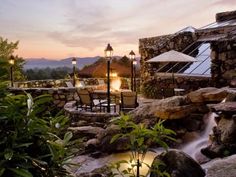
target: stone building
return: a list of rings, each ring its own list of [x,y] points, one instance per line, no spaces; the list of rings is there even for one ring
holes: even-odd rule
[[[221,87],[229,85],[236,77],[236,11],[229,12],[225,12],[216,14],[216,22],[210,24],[198,29],[192,27],[188,27],[180,31],[173,34],[166,35],[148,38],[139,39],[139,50],[141,57],[141,71],[142,87],[149,83],[156,83],[156,87],[166,88],[167,87],[183,88],[186,90],[194,90],[203,87],[212,86]],[[170,50],[175,50],[186,54],[196,58],[198,62],[188,63],[175,63],[170,65],[170,63],[163,63],[149,64],[145,62],[152,58]],[[172,77],[174,71],[174,83],[171,79],[171,75]]]

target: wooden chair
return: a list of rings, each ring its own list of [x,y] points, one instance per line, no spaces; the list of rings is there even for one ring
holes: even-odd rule
[[[137,93],[135,92],[121,92],[121,96],[120,111],[125,112],[131,111],[131,110],[135,109],[139,105],[137,101]]]
[[[101,100],[97,99],[93,99],[92,93],[86,89],[79,89],[81,90],[77,90],[77,91],[79,98],[79,104],[78,106],[83,109],[86,110],[88,110],[93,111],[94,109],[95,108],[99,106],[100,110],[101,113]]]
[[[174,88],[164,88],[163,91],[164,98],[175,96],[175,93]]]
[[[73,88],[74,87],[72,83],[69,81],[64,83],[66,84],[66,86],[70,88]]]

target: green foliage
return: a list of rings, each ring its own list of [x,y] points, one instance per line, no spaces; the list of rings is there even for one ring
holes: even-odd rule
[[[13,55],[14,52],[17,48],[19,42],[18,41],[14,43],[15,42],[8,42],[8,40],[1,37],[0,38],[0,80],[7,80],[11,77],[9,76],[10,72],[10,67],[11,67],[8,61],[11,55]],[[15,63],[13,67],[14,73],[14,80],[21,80],[25,79],[24,74],[23,76],[22,72],[24,61],[23,59],[17,56],[13,56],[15,57]]]
[[[37,68],[31,69],[27,69],[24,73],[26,76],[28,80],[37,80],[54,79],[62,79],[66,78],[67,75],[72,72],[72,69],[67,67],[50,68],[48,66],[47,68],[43,68],[41,69]]]
[[[47,177],[56,176],[67,176],[68,174],[62,167],[73,154],[71,149],[77,142],[70,141],[72,137],[72,132],[65,132],[65,128],[69,125],[67,125],[69,119],[60,113],[53,115],[50,106],[52,98],[48,95],[43,95],[33,99],[29,94],[23,95],[12,95],[8,94],[0,99],[0,150],[1,148],[0,157],[0,176],[6,177],[10,176],[25,177],[32,177],[30,176],[38,177],[43,176]]]
[[[155,99],[156,98],[158,99],[160,96],[160,87],[158,85],[158,81],[155,79],[149,79],[151,80],[147,80],[143,82],[141,89],[142,94],[147,98],[151,98]]]
[[[115,142],[118,139],[122,137],[126,137],[130,140],[130,144],[131,156],[130,161],[120,161],[115,164],[114,164],[110,167],[116,169],[118,173],[113,176],[119,175],[123,175],[125,174],[131,177],[135,176],[135,168],[137,168],[137,165],[136,160],[139,159],[140,161],[140,165],[145,165],[149,167],[150,169],[149,165],[144,163],[143,161],[145,157],[150,145],[155,144],[157,144],[164,148],[167,152],[168,146],[165,140],[170,140],[174,141],[176,140],[170,136],[175,135],[175,132],[169,129],[166,129],[163,125],[163,121],[159,121],[154,127],[150,128],[151,129],[146,128],[144,124],[136,124],[134,123],[129,115],[122,115],[120,119],[115,119],[114,122],[116,124],[120,127],[122,133],[114,135],[112,139],[111,138],[111,143]],[[122,170],[120,168],[122,163],[127,164],[131,164],[130,168]],[[161,175],[165,176],[166,172],[161,173],[163,172],[158,171]],[[150,172],[150,171],[145,175],[146,177]]]

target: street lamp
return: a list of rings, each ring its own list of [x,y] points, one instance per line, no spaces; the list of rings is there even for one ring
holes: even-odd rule
[[[11,87],[13,87],[14,78],[13,77],[13,67],[15,63],[15,59],[13,55],[11,55],[9,59],[9,64],[11,65],[10,70],[10,77],[11,83]]]
[[[113,49],[109,43],[104,51],[105,53],[105,57],[107,60],[107,112],[110,112],[110,61],[112,57],[113,53]]]
[[[75,79],[76,75],[75,71],[76,67],[75,69],[77,62],[77,61],[75,57],[73,58],[72,58],[73,72],[73,85],[75,88]]]
[[[133,82],[134,84],[133,75],[134,73],[133,62],[135,58],[135,54],[132,49],[130,53],[129,54],[129,55],[131,62],[131,90],[134,91],[134,87]]]
[[[133,60],[133,64],[134,78],[134,91],[136,91],[136,70],[137,60],[135,59]]]

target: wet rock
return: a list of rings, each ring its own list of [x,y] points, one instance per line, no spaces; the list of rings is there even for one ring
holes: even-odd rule
[[[235,177],[236,171],[236,155],[235,155],[224,158],[213,160],[201,166],[205,169],[206,169],[206,176],[204,177]]]
[[[165,171],[169,173],[171,177],[203,177],[205,176],[205,172],[204,171],[199,164],[186,154],[178,150],[171,150],[167,152],[165,152],[156,157],[153,162],[152,167],[154,167],[154,164],[159,162],[161,160],[165,165],[159,168],[163,171]],[[151,171],[150,177],[159,177],[158,174],[154,173],[156,172],[154,170],[152,173]]]
[[[218,125],[218,129],[221,133],[220,137],[220,141],[225,144],[232,144],[236,143],[236,115],[234,119],[227,119],[223,118],[219,121]]]
[[[214,106],[212,106],[213,111],[218,112],[222,111],[225,112],[232,113],[236,113],[236,102],[224,102],[222,103],[217,104]]]
[[[109,153],[116,152],[126,151],[130,149],[130,142],[129,138],[124,137],[120,138],[118,138],[115,142],[111,143],[111,140],[114,135],[109,135],[107,136],[106,136],[102,139],[100,144],[99,149],[103,152]]]
[[[82,173],[77,175],[77,177],[110,177],[112,176],[112,172],[110,168],[108,166],[104,166],[104,167],[99,168],[92,171],[93,172],[86,173]]]

